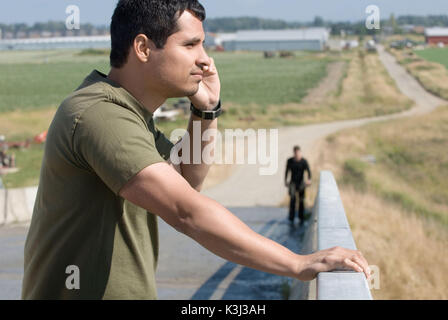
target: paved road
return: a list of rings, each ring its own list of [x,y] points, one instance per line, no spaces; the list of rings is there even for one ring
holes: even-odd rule
[[[21,286],[23,274],[23,249],[28,227],[26,226],[6,226],[4,227],[0,227],[0,300],[5,299],[20,299]]]
[[[382,62],[402,93],[415,101],[414,107],[407,111],[391,115],[353,120],[347,120],[334,122],[293,127],[280,128],[278,139],[278,170],[275,174],[266,176],[259,175],[259,167],[266,167],[262,165],[238,165],[233,175],[220,184],[203,191],[203,193],[227,207],[275,206],[279,205],[285,197],[285,189],[283,183],[284,170],[287,158],[291,156],[293,146],[297,144],[301,146],[306,157],[314,152],[313,147],[318,140],[343,129],[361,126],[371,122],[382,121],[426,113],[443,104],[448,104],[447,102],[429,93],[395,61],[395,59],[380,46],[379,55]]]
[[[189,238],[174,229],[159,219],[160,254],[158,268],[156,273],[159,299],[283,299],[282,292],[282,287],[285,282],[290,283],[291,279],[262,272],[227,262],[211,253]],[[286,209],[280,208],[229,208],[236,215],[255,231],[266,236],[296,252],[300,250],[302,240],[307,223],[303,226],[291,226],[286,218],[287,214]],[[23,249],[28,226],[9,226],[0,228],[0,299],[20,299],[21,287],[23,272]]]

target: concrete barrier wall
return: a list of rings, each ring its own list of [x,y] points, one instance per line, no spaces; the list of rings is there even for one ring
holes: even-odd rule
[[[309,254],[318,250],[322,250],[337,246],[343,247],[354,250],[357,250],[346,215],[334,176],[330,171],[322,171],[320,174],[320,181],[312,216],[312,223],[308,228],[304,247],[301,254]],[[346,300],[372,300],[372,298],[365,274],[352,271],[337,271],[318,273],[317,279],[309,283],[303,282],[296,280],[293,282],[290,299]]]
[[[30,188],[12,189],[0,189],[0,225],[22,222],[26,222],[31,220],[34,204],[36,198],[37,192],[37,187],[28,187]]]

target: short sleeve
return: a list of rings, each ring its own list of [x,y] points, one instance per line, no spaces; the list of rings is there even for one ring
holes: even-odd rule
[[[154,124],[154,121],[152,117],[148,123],[148,126],[150,131],[154,132],[156,147],[162,157],[166,160],[168,160],[170,156],[171,149],[173,148],[174,144],[159,130],[157,128]]]
[[[102,102],[87,109],[78,120],[73,135],[73,151],[77,159],[90,170],[94,171],[105,184],[117,195],[121,189],[129,180],[146,167],[152,164],[165,161],[157,149],[154,133],[150,131],[143,120],[138,115],[127,109],[110,103]]]

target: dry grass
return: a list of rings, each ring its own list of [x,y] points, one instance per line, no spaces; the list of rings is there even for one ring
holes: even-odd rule
[[[437,63],[428,61],[418,56],[411,49],[401,50],[390,49],[389,51],[395,56],[399,63],[403,65],[409,73],[415,77],[428,91],[445,99],[448,99],[448,70],[444,65]]]
[[[358,248],[364,253],[370,264],[380,267],[380,290],[372,290],[375,299],[448,299],[448,264],[446,244],[448,243],[448,164],[446,156],[446,147],[448,143],[448,107],[442,107],[431,114],[413,118],[369,125],[365,127],[347,130],[320,141],[313,161],[320,170],[330,170],[335,174]],[[355,159],[360,163],[358,181],[348,179],[347,163],[356,163]],[[376,164],[363,163],[360,159],[369,154],[376,156]],[[391,193],[399,197],[390,197]]]
[[[372,290],[373,299],[448,299],[448,276],[446,272],[448,265],[446,243],[448,243],[448,233],[442,231],[438,226],[426,223],[419,218],[382,201],[372,194],[362,194],[351,189],[345,187],[341,192],[342,198],[357,246],[363,253],[370,264],[378,266],[380,271],[380,290]]]
[[[31,138],[40,133],[48,129],[56,111],[56,108],[52,107],[50,108],[35,110],[20,110],[9,112],[0,113],[0,135],[6,135],[7,137],[18,138],[22,139],[27,138]]]
[[[346,54],[345,58],[348,63],[344,78],[342,79],[338,90],[330,92],[324,101],[317,103],[287,104],[282,106],[276,107],[276,111],[286,118],[298,117],[298,124],[325,122],[346,119],[369,117],[394,113],[405,110],[411,107],[412,101],[403,96],[397,88],[380,61],[377,54],[366,54],[361,50],[352,52]]]

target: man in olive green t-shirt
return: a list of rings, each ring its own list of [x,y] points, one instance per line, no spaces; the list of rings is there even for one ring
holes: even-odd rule
[[[193,110],[185,137],[178,143],[182,152],[188,147],[191,154],[196,152],[188,139],[200,141],[201,151],[215,142],[201,140],[203,131],[217,128],[216,116],[220,113],[220,81],[213,59],[209,58],[203,47],[204,35],[202,22],[205,18],[204,8],[195,0],[170,1],[168,6],[165,0],[120,0],[112,18],[111,29],[112,48],[111,55],[111,69],[108,75],[93,71],[83,82],[59,107],[48,132],[38,191],[32,219],[25,246],[25,259],[22,298],[27,299],[156,299],[155,274],[158,252],[157,216],[214,253],[228,260],[264,271],[305,280],[313,279],[318,272],[339,268],[348,268],[369,273],[367,263],[360,252],[339,248],[326,249],[307,256],[297,255],[286,248],[256,233],[218,203],[200,194],[201,186],[209,168],[206,163],[170,162],[173,145],[154,125],[152,114],[170,97],[190,97]],[[201,121],[201,137],[193,129],[193,121]]]

